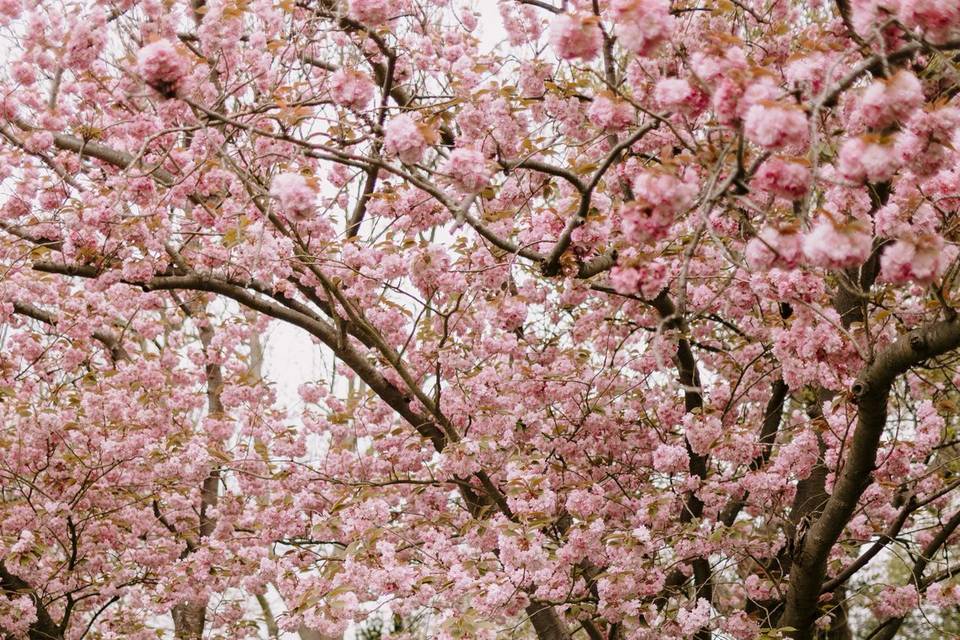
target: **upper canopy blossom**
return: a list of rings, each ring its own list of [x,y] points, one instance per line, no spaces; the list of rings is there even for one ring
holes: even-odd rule
[[[550,30],[550,42],[559,57],[565,59],[581,59],[587,61],[592,60],[598,53],[602,45],[603,37],[597,19],[592,16],[558,14],[551,23]]]
[[[281,208],[284,212],[296,219],[305,218],[315,211],[316,193],[303,175],[292,173],[282,173],[273,179],[270,192],[273,197],[277,198]]]
[[[137,69],[145,81],[153,87],[171,87],[189,73],[190,67],[188,60],[182,56],[175,45],[169,40],[159,40],[143,47],[137,54]]]
[[[378,26],[386,22],[391,14],[392,4],[391,0],[349,0],[349,16],[353,19],[365,24],[372,26]]]
[[[654,52],[659,45],[670,37],[675,25],[675,19],[670,13],[670,0],[610,0],[610,8],[616,24],[616,32],[623,45],[638,55],[648,55]]]

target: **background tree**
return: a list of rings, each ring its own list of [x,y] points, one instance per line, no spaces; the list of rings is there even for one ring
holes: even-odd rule
[[[64,0],[35,3],[0,0],[5,63],[0,82],[0,310],[4,320],[0,383],[0,632],[12,638],[330,637],[372,616],[391,637],[567,639],[892,637],[949,632],[960,599],[957,431],[959,319],[956,313],[960,6],[938,0],[517,0],[473,5],[449,0]],[[262,336],[272,322],[297,327],[335,364],[321,378],[303,380],[298,402],[280,402],[262,372]],[[506,40],[493,48],[481,43],[480,20],[501,22]]]

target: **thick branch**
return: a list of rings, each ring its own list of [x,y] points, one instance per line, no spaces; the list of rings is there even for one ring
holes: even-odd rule
[[[780,625],[794,628],[793,637],[799,640],[811,639],[817,614],[816,601],[822,591],[828,555],[856,508],[859,498],[870,483],[880,439],[886,423],[889,394],[896,378],[926,359],[944,354],[960,346],[960,320],[952,319],[928,324],[903,336],[879,354],[865,369],[851,390],[858,406],[858,422],[848,448],[848,454],[833,491],[825,505],[822,514],[811,527],[793,563],[785,610]]]
[[[0,560],[0,593],[9,596],[20,594],[29,596],[33,601],[36,609],[37,619],[29,628],[28,633],[29,640],[55,640],[63,637],[61,630],[54,622],[39,595],[26,581],[10,572]]]

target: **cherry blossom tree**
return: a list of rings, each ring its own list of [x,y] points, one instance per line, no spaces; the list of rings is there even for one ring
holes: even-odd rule
[[[958,260],[960,189],[960,4],[947,0],[304,0],[0,0],[0,319],[0,634],[5,638],[336,638],[372,617],[366,632],[398,638],[588,640],[953,637],[960,603],[960,488]],[[296,328],[331,365],[323,374],[304,375],[296,402],[282,402],[264,371],[264,334],[279,324]]]

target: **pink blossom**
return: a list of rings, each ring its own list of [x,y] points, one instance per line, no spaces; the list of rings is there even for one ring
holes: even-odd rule
[[[370,26],[378,26],[386,22],[390,16],[390,0],[350,0],[349,7],[349,16],[354,20]]]
[[[916,237],[907,237],[896,240],[893,244],[885,248],[881,256],[881,269],[880,278],[885,281],[895,283],[915,282],[928,285],[942,275],[956,256],[957,250],[953,245],[946,247],[942,236],[936,234]]]
[[[792,200],[800,199],[807,193],[811,177],[809,168],[805,162],[790,160],[774,156],[765,161],[758,169],[750,185],[784,198]]]
[[[739,120],[739,114],[738,109],[741,98],[743,94],[743,87],[732,79],[728,78],[723,78],[714,90],[711,100],[712,109],[716,115],[718,121],[725,126],[734,126]]]
[[[781,447],[772,470],[801,479],[808,477],[817,463],[819,455],[819,441],[815,433],[811,431],[799,432],[788,444]]]
[[[428,145],[422,125],[418,124],[410,114],[402,114],[388,121],[384,127],[384,150],[389,155],[396,155],[403,163],[412,164],[419,162]]]
[[[744,50],[740,47],[732,46],[719,55],[709,54],[703,51],[694,51],[689,59],[688,65],[691,70],[700,81],[712,86],[715,82],[722,81],[724,75],[732,71],[746,68],[747,62]]]
[[[653,466],[656,471],[667,474],[671,474],[687,472],[689,468],[689,456],[685,447],[680,445],[661,444],[653,451]]]
[[[666,236],[674,221],[674,213],[671,209],[664,207],[652,207],[643,202],[633,201],[625,204],[621,207],[622,229],[626,238],[631,242],[640,243],[662,239]]]
[[[352,109],[361,110],[367,106],[373,97],[374,89],[372,84],[366,75],[351,69],[340,69],[330,77],[330,86],[331,96],[336,104]]]
[[[882,590],[872,608],[877,617],[882,620],[902,616],[915,610],[918,604],[918,594],[913,584],[897,587],[887,587]]]
[[[32,598],[28,595],[21,595],[14,597],[17,591],[12,591],[9,600],[0,604],[0,627],[13,638],[28,638],[28,631],[32,636],[31,625],[38,620],[36,606]]]
[[[20,534],[16,542],[9,547],[9,553],[14,554],[22,554],[26,553],[32,549],[36,542],[36,537],[32,530],[23,530]]]
[[[634,107],[625,101],[614,99],[600,94],[594,98],[587,113],[589,121],[600,129],[611,131],[620,131],[635,121]]]
[[[270,192],[271,196],[277,199],[283,212],[296,220],[301,220],[315,212],[316,193],[304,176],[293,173],[283,173],[278,175],[273,179]]]
[[[621,208],[622,226],[625,237],[631,241],[639,243],[661,239],[672,225],[676,215],[690,207],[696,192],[694,187],[667,173],[651,172],[643,172],[633,181],[635,200],[627,203]]]
[[[675,19],[670,13],[670,0],[610,0],[610,9],[614,18],[616,34],[623,45],[637,55],[646,56],[654,52],[659,45],[670,37],[674,29]]]
[[[19,17],[22,7],[22,0],[0,0],[0,15],[7,19],[14,19]]]
[[[941,582],[935,582],[926,589],[926,597],[930,604],[945,610],[960,604],[960,585],[956,584],[945,585]]]
[[[624,264],[619,264],[610,271],[610,282],[615,290],[623,294],[639,294],[648,298],[653,298],[665,287],[670,273],[664,260],[643,261],[638,264],[629,264],[634,261],[623,259]]]
[[[70,31],[70,34],[63,60],[66,66],[77,71],[88,70],[103,52],[105,44],[102,13],[100,16],[91,16],[77,22]]]
[[[841,147],[837,159],[837,170],[841,177],[852,183],[858,184],[866,182],[878,183],[886,181],[893,177],[899,168],[899,159],[892,145],[886,144],[872,136],[861,136],[846,140]]]
[[[588,15],[557,14],[550,25],[550,43],[558,57],[568,60],[574,59],[591,60],[596,56],[600,49],[603,40],[601,31],[596,17]]]
[[[37,131],[30,134],[25,143],[25,148],[29,151],[35,153],[46,151],[52,147],[54,143],[54,135],[48,131]]]
[[[923,104],[924,98],[921,84],[914,74],[903,69],[891,78],[875,80],[864,92],[858,104],[858,116],[869,127],[882,128],[899,121],[905,121],[911,113]]]
[[[744,611],[736,611],[726,617],[726,618],[721,624],[721,629],[731,636],[736,640],[755,640],[758,636],[760,632],[759,624]]]
[[[809,133],[806,115],[798,108],[781,103],[774,103],[763,101],[755,104],[747,110],[744,120],[744,131],[747,139],[768,150],[775,150],[790,146],[802,146],[806,144]]]
[[[801,234],[795,229],[780,229],[768,226],[762,229],[758,235],[747,243],[745,254],[746,261],[750,268],[760,270],[767,270],[774,267],[789,268],[797,267],[803,254]]]
[[[922,400],[917,407],[917,426],[913,444],[925,455],[941,442],[946,425],[946,421],[938,412],[931,400]]]
[[[637,176],[633,184],[634,193],[637,199],[651,207],[668,211],[674,214],[684,211],[689,208],[692,204],[697,192],[696,186],[682,181],[669,173],[652,171],[645,171]]]
[[[700,597],[692,609],[684,608],[677,612],[677,621],[680,625],[682,633],[689,638],[709,623],[711,612],[711,606],[708,600]]]
[[[895,152],[901,164],[908,167],[913,174],[924,177],[932,175],[952,158],[954,145],[952,138],[960,122],[960,110],[951,107],[940,108],[916,112],[909,122],[907,129],[901,131],[896,135]]]
[[[32,85],[36,80],[36,71],[34,66],[30,64],[21,61],[16,63],[11,66],[11,77],[17,82],[23,85]]]
[[[830,60],[821,52],[812,52],[790,62],[785,69],[785,76],[791,84],[803,90],[809,95],[818,96],[823,89],[830,66]]]
[[[922,30],[926,39],[934,44],[941,44],[960,34],[960,5],[949,0],[902,0],[900,7],[900,18],[908,27]]]
[[[159,40],[140,49],[137,58],[137,67],[140,74],[146,82],[163,93],[173,90],[178,82],[189,73],[189,63],[179,52],[174,44],[168,40]]]
[[[840,225],[824,216],[815,227],[805,235],[803,242],[803,252],[811,264],[830,269],[844,269],[861,265],[869,257],[872,246],[872,236],[864,224],[855,221]]]
[[[477,192],[487,185],[491,178],[491,172],[486,158],[481,151],[471,148],[459,148],[452,151],[442,170],[451,177],[455,185],[465,192],[470,193]]]
[[[688,414],[685,418],[684,423],[685,427],[684,434],[691,449],[695,454],[702,455],[708,454],[723,432],[723,426],[719,418],[715,416],[705,416]]]
[[[660,80],[657,84],[654,91],[654,98],[662,109],[690,114],[698,113],[704,109],[708,98],[702,91],[691,85],[688,80],[680,78],[666,78]]]

